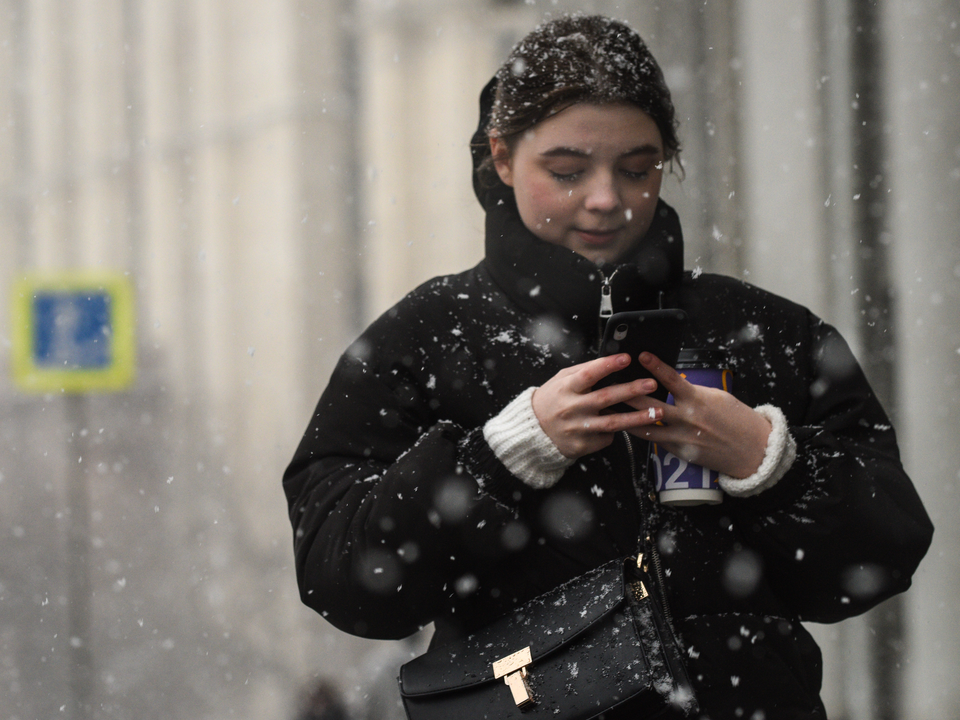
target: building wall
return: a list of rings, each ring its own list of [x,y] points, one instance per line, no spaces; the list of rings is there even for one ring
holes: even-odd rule
[[[880,20],[885,53],[881,65],[885,162],[881,177],[867,179],[886,187],[884,244],[888,254],[893,294],[893,397],[885,399],[899,429],[903,459],[938,528],[932,549],[900,606],[905,627],[898,641],[893,683],[899,686],[902,716],[935,718],[957,712],[956,688],[944,678],[956,666],[958,639],[947,616],[953,608],[956,536],[952,498],[957,489],[958,458],[952,431],[957,419],[958,332],[957,215],[960,211],[958,137],[953,118],[960,102],[956,72],[958,11],[954,3],[919,4],[895,1],[881,4]],[[859,132],[852,119],[858,102],[849,67],[852,36],[857,31],[842,3],[763,3],[746,1],[740,3],[744,106],[741,153],[746,162],[748,279],[802,302],[840,328],[857,351],[872,324],[861,289],[857,258],[863,251],[856,236],[856,169],[851,150]],[[897,717],[896,709],[877,702],[887,692],[869,672],[878,650],[875,637],[892,607],[886,604],[870,615],[833,626],[812,627],[825,652],[825,697],[832,718]]]
[[[0,566],[0,696],[11,717],[279,717],[291,713],[297,687],[317,674],[337,674],[370,648],[334,639],[299,602],[292,567],[290,531],[279,482],[329,369],[357,321],[347,299],[356,293],[356,275],[342,249],[352,221],[342,176],[354,153],[345,130],[356,120],[344,98],[342,12],[329,3],[126,0],[98,3],[5,1],[0,16],[5,123],[0,139],[3,161],[0,224],[0,291],[5,300],[22,271],[96,267],[127,272],[137,289],[139,360],[137,383],[125,393],[99,396],[26,395],[11,384],[8,352],[2,353],[0,389],[0,532],[8,539]],[[0,335],[9,350],[13,330],[4,310]]]
[[[960,482],[960,453],[956,429],[960,423],[960,158],[960,129],[955,120],[960,109],[960,7],[953,1],[914,3],[897,0],[887,3],[885,39],[889,48],[890,174],[893,213],[891,255],[896,270],[898,319],[900,329],[899,424],[905,464],[911,471],[936,526],[935,542],[908,595],[908,651],[903,658],[910,717],[932,719],[956,714],[960,703],[960,689],[951,678],[960,660],[960,628],[953,618],[960,580],[957,551],[960,535],[956,520]]]

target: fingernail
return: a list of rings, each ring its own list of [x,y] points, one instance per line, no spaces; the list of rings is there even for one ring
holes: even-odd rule
[[[623,366],[627,365],[630,361],[630,357],[626,354],[622,354],[617,357],[617,364]]]
[[[640,361],[645,363],[650,361],[652,357],[650,353],[646,352],[642,352],[639,357]]]
[[[656,382],[651,379],[645,379],[642,383],[642,387],[644,391],[648,392],[653,391],[656,387]]]

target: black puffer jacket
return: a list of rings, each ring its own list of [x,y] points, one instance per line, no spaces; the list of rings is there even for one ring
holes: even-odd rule
[[[296,566],[303,600],[339,628],[364,637],[401,638],[434,621],[434,645],[481,626],[504,611],[616,556],[633,554],[642,523],[624,440],[576,462],[550,490],[532,490],[510,474],[484,441],[481,427],[526,388],[542,384],[561,369],[597,356],[602,270],[574,252],[538,240],[522,225],[510,190],[500,185],[481,194],[487,210],[486,259],[465,273],[429,280],[380,318],[343,354],[283,481],[295,534]],[[909,586],[912,574],[929,545],[933,527],[900,464],[894,432],[845,343],[836,332],[799,305],[730,278],[682,273],[682,238],[676,214],[663,202],[639,252],[611,280],[615,311],[653,307],[662,291],[666,305],[683,307],[690,315],[684,346],[727,349],[735,371],[734,394],[749,406],[771,403],[784,411],[797,446],[797,461],[776,486],[752,498],[726,498],[721,505],[673,509],[645,502],[648,523],[657,530],[672,610],[685,646],[702,710],[706,717],[822,718],[820,651],[798,621],[832,622],[857,614]]]

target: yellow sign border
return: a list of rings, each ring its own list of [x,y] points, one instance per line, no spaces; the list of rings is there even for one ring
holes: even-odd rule
[[[68,393],[117,392],[127,388],[134,382],[136,366],[136,322],[134,289],[129,277],[122,272],[86,271],[69,271],[31,272],[17,279],[13,287],[12,308],[12,366],[14,383],[25,392],[59,392]],[[94,369],[53,369],[36,365],[32,351],[35,331],[32,302],[36,294],[44,292],[81,292],[86,290],[100,293],[105,292],[110,296],[111,362],[107,367]]]

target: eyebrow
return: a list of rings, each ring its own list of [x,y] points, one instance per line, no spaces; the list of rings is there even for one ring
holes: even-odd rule
[[[558,146],[545,151],[541,153],[541,157],[564,157],[587,158],[592,154],[582,149],[562,146]],[[651,144],[644,144],[631,149],[619,156],[622,157],[632,157],[640,155],[655,155],[660,153],[661,149],[655,145]]]

